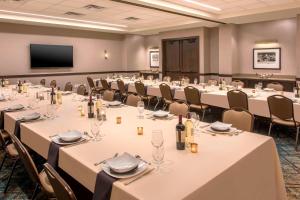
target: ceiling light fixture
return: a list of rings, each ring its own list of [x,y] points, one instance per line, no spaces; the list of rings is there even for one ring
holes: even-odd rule
[[[184,0],[184,1],[195,4],[196,5],[206,8],[218,11],[221,11],[221,9],[217,7],[212,6],[204,3],[199,2],[195,0]]]

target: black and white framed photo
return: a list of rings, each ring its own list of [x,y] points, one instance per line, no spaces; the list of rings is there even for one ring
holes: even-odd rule
[[[159,51],[150,51],[150,67],[157,68],[159,67]]]
[[[253,69],[265,69],[280,70],[281,68],[281,48],[260,48],[258,49],[253,49]]]

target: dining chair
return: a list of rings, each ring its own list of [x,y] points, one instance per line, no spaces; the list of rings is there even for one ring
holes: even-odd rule
[[[177,116],[182,115],[184,117],[186,117],[189,110],[189,108],[187,104],[183,103],[174,102],[169,105],[169,110],[170,114],[173,114]]]
[[[114,91],[106,90],[105,90],[103,94],[103,100],[108,101],[113,101],[114,99],[114,93],[115,95]]]
[[[71,82],[68,82],[65,84],[64,91],[73,91],[73,86]]]
[[[233,108],[229,110],[223,112],[222,121],[225,123],[232,124],[232,126],[240,130],[245,131],[251,132],[253,131],[254,117],[250,112],[244,109],[240,108]]]
[[[240,80],[233,80],[231,83],[231,85],[235,87],[236,88],[238,88],[239,85],[242,89],[244,86],[244,82],[243,82]]]
[[[44,86],[46,85],[46,79],[41,79],[40,82],[41,85]]]
[[[155,96],[151,96],[147,95],[147,90],[144,84],[145,83],[143,83],[140,81],[136,81],[135,83],[135,87],[137,95],[144,101],[147,101],[147,108],[149,108],[150,102],[154,97]]]
[[[95,85],[95,84],[92,78],[88,76],[87,79],[88,84],[90,89],[90,93],[91,91],[92,95],[95,94],[99,94],[104,90],[100,87]]]
[[[102,87],[103,90],[111,90],[111,89],[106,79],[100,79],[100,80]]]
[[[272,95],[267,98],[268,106],[269,106],[270,118],[270,123],[268,135],[272,134],[271,133],[272,127],[275,123],[276,124],[289,127],[294,127],[296,130],[296,140],[295,149],[297,150],[298,143],[299,137],[299,131],[300,123],[295,120],[294,113],[293,101],[290,99],[284,96],[280,95]]]
[[[186,101],[189,106],[189,110],[192,111],[200,112],[202,113],[202,117],[201,120],[203,121],[204,119],[206,110],[210,107],[209,106],[205,104],[202,104],[201,99],[201,92],[196,88],[192,86],[188,86],[184,88],[184,90]]]
[[[142,100],[141,99],[139,96],[133,94],[129,94],[131,95],[128,95],[126,102],[126,105],[133,106],[133,107],[137,107],[137,103]]]
[[[5,186],[4,193],[6,193],[8,189],[11,179],[12,176],[14,172],[19,160],[19,156],[18,152],[17,152],[14,144],[13,143],[7,144],[1,134],[0,139],[1,143],[3,143],[4,155],[0,165],[0,171],[1,171],[4,164],[6,160],[7,159],[11,159],[9,160],[13,161],[13,164]]]
[[[56,171],[50,164],[46,163],[44,165],[44,170],[51,185],[54,191],[56,199],[59,200],[75,200],[77,199],[73,191],[70,187],[64,180]]]
[[[172,91],[169,85],[165,83],[161,83],[159,86],[161,94],[161,95],[163,102],[163,107],[164,111],[171,103],[173,103],[174,100]]]
[[[22,162],[30,178],[36,185],[31,199],[35,199],[36,196],[40,189],[48,198],[52,198],[55,197],[54,191],[49,181],[45,172],[46,171],[40,171],[42,172],[38,173],[36,166],[27,150],[21,142],[15,135],[11,135],[12,140],[19,155],[19,158]]]
[[[56,80],[52,80],[50,83],[50,87],[52,87],[56,88],[57,84]]]
[[[117,81],[118,88],[118,92],[123,103],[124,102],[125,102],[128,95],[125,85],[123,80],[119,79]]]
[[[86,86],[82,84],[78,86],[77,90],[77,94],[82,95],[82,96],[86,95],[87,91]]]
[[[242,108],[246,110],[248,110],[248,98],[247,94],[240,90],[232,90],[227,92],[227,96],[229,107],[230,109],[235,108]]]
[[[273,89],[277,91],[283,91],[284,90],[284,86],[280,83],[276,82],[271,82],[273,83],[268,83],[266,87],[269,88]]]
[[[163,78],[163,82],[171,82],[171,77],[169,76],[164,76]]]

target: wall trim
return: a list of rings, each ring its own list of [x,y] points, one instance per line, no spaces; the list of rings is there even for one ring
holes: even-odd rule
[[[227,77],[231,77],[234,75],[230,74],[226,74],[212,73],[199,73],[199,76],[214,76]]]
[[[9,75],[0,75],[0,77],[9,78],[24,78],[39,77],[43,77],[60,76],[70,76],[83,75],[96,74],[100,74],[117,73],[138,73],[141,71],[137,70],[133,70],[131,71],[111,71],[93,72],[68,72],[58,73],[60,72],[52,73],[39,73],[27,74]]]

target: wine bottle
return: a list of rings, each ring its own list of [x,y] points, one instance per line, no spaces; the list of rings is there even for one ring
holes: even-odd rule
[[[177,150],[184,150],[185,148],[185,127],[182,122],[182,115],[179,115],[179,122],[176,126],[176,146]]]
[[[94,103],[92,99],[92,95],[91,94],[88,102],[88,118],[94,118]]]
[[[22,84],[20,80],[19,81],[17,86],[18,90],[18,93],[22,93]]]
[[[190,148],[190,143],[193,143],[194,142],[193,127],[193,122],[191,120],[191,116],[189,112],[187,115],[187,119],[185,123],[185,137],[186,135],[185,142],[185,146],[188,148]]]
[[[50,94],[51,98],[51,104],[56,104],[56,94],[53,86],[52,89],[52,90]]]

